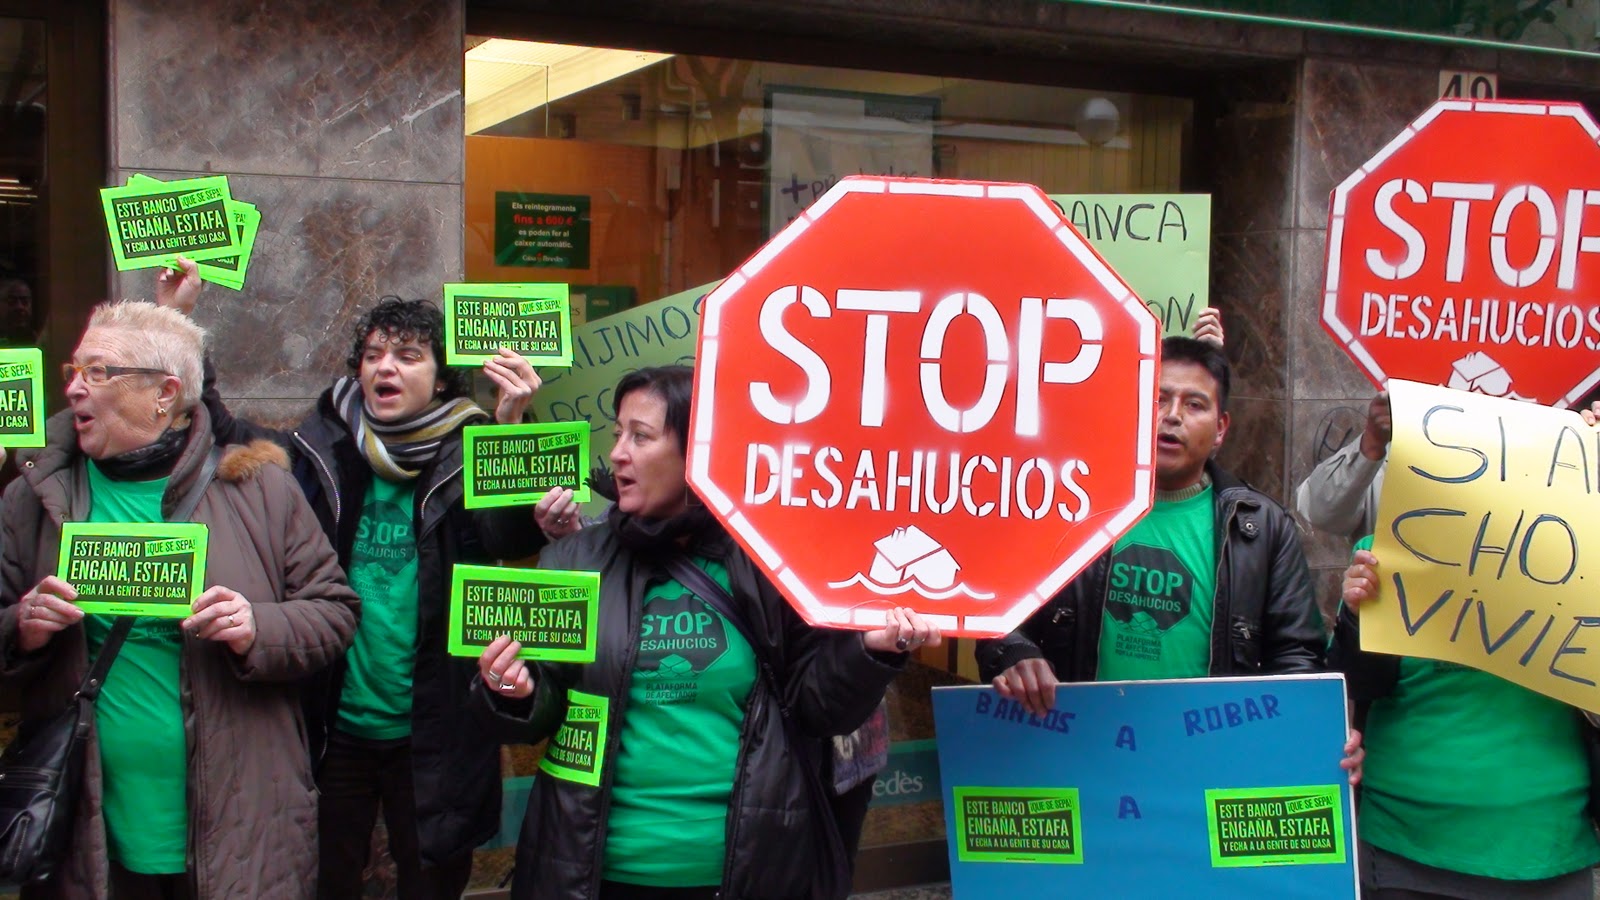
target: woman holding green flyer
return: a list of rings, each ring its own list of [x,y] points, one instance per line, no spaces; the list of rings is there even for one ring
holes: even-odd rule
[[[54,716],[67,706],[103,645],[115,653],[100,695],[68,854],[51,878],[24,896],[134,900],[146,898],[311,898],[316,884],[316,797],[306,752],[298,683],[341,657],[355,633],[357,598],[345,583],[333,550],[290,477],[283,451],[267,443],[217,449],[200,395],[203,330],[182,316],[149,303],[125,302],[98,306],[65,372],[69,408],[47,422],[47,447],[17,453],[21,475],[5,492],[0,570],[0,677],[21,689],[24,724]],[[73,566],[75,550],[63,553],[62,528],[69,523],[124,523],[129,536],[169,518],[206,525],[204,567],[164,569],[194,601],[141,605],[148,612],[174,611],[131,619],[84,612],[93,594],[56,574],[60,572],[117,572],[116,566]],[[122,589],[139,584],[142,571],[134,561]]]
[[[553,544],[541,555],[541,567],[600,572],[597,659],[589,664],[527,663],[517,658],[521,646],[500,636],[482,653],[473,704],[505,729],[507,739],[550,740],[520,834],[512,895],[520,900],[706,900],[717,896],[803,900],[842,897],[849,887],[848,863],[831,808],[833,787],[826,775],[830,736],[853,731],[872,714],[912,649],[940,644],[939,630],[910,609],[891,609],[882,628],[867,633],[814,628],[806,624],[689,490],[685,463],[693,370],[670,366],[629,372],[616,387],[617,443],[610,455],[614,481],[590,486],[616,503],[605,519]]]

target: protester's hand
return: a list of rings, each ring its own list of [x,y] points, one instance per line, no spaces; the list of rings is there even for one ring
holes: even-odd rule
[[[1580,414],[1587,425],[1594,426],[1600,423],[1600,399],[1592,402],[1589,408],[1580,411]],[[3,458],[0,458],[0,462],[3,462]]]
[[[583,527],[579,504],[575,501],[573,490],[565,487],[556,487],[550,489],[534,508],[535,522],[548,538],[553,541],[576,532]]]
[[[1207,307],[1199,313],[1192,336],[1197,340],[1212,344],[1218,349],[1224,349],[1224,333],[1220,310],[1215,307]]]
[[[1348,772],[1348,780],[1352,786],[1360,784],[1362,777],[1365,752],[1360,731],[1351,729],[1348,734],[1347,741],[1343,748],[1345,756],[1341,761],[1340,767]]]
[[[165,267],[159,269],[156,281],[156,305],[175,309],[187,316],[192,314],[196,306],[203,284],[198,274],[198,267],[196,263],[182,256],[177,256],[176,261],[182,272],[177,272]]]
[[[1361,437],[1360,452],[1370,460],[1378,461],[1383,459],[1392,436],[1392,414],[1388,392],[1382,390],[1370,401],[1365,428]]]
[[[242,656],[250,650],[256,638],[256,623],[250,601],[237,592],[223,586],[215,586],[206,590],[191,604],[192,614],[181,623],[181,627],[199,639],[225,642],[234,653]]]
[[[25,653],[35,651],[45,646],[56,633],[78,623],[85,613],[70,601],[77,599],[78,593],[72,585],[52,575],[44,578],[38,585],[23,596],[17,605],[18,631],[18,647]]]
[[[533,678],[525,663],[516,657],[522,648],[520,643],[512,640],[508,635],[501,635],[493,640],[480,655],[478,666],[484,682],[494,693],[507,698],[520,699],[530,696],[534,689]]]
[[[498,350],[498,355],[485,360],[483,367],[485,374],[497,385],[498,391],[495,419],[499,424],[515,424],[521,422],[531,399],[542,383],[532,366],[524,357],[509,349],[503,347]]]
[[[1342,586],[1342,597],[1345,607],[1354,615],[1359,615],[1359,607],[1364,603],[1378,597],[1379,583],[1377,572],[1378,560],[1372,552],[1365,550],[1359,550],[1354,553],[1353,561],[1345,573]]]
[[[993,680],[993,686],[1002,696],[1021,703],[1031,714],[1041,717],[1046,716],[1054,704],[1056,688],[1059,683],[1053,670],[1048,662],[1039,658],[1030,658],[1018,662]]]
[[[867,649],[874,652],[887,653],[909,652],[924,646],[937,647],[943,642],[939,628],[912,609],[896,607],[887,614],[884,628],[864,633],[863,638]]]

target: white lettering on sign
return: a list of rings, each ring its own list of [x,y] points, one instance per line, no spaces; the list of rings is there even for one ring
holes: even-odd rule
[[[1531,347],[1576,348],[1581,342],[1588,350],[1600,350],[1600,309],[1555,302],[1524,302],[1498,299],[1415,296],[1399,293],[1384,294],[1364,292],[1359,335],[1504,345],[1513,343]]]
[[[939,299],[924,325],[920,343],[922,400],[929,417],[944,430],[959,434],[976,432],[992,422],[1003,398],[1013,343],[993,302],[978,292],[958,291]],[[1093,305],[1086,300],[1062,298],[1023,298],[1015,345],[1018,361],[1016,435],[1037,436],[1041,427],[1040,384],[1070,385],[1087,381],[1097,371],[1102,354],[1103,322]],[[800,399],[791,405],[778,399],[768,381],[754,381],[748,389],[752,405],[761,416],[777,424],[800,424],[819,417],[831,400],[832,379],[825,361],[784,326],[783,313],[797,304],[814,318],[831,318],[835,307],[814,287],[789,285],[776,289],[763,301],[758,326],[768,346],[801,368],[807,385]],[[919,291],[839,289],[836,300],[837,310],[867,312],[863,337],[863,370],[858,417],[862,427],[883,427],[886,409],[887,345],[892,313],[920,313],[923,299]],[[949,327],[961,316],[971,316],[982,330],[985,347],[985,377],[979,398],[967,410],[954,407],[945,394],[941,357]],[[1071,321],[1080,333],[1077,354],[1065,361],[1043,360],[1044,323],[1048,319]]]
[[[1600,253],[1600,236],[1582,235],[1585,208],[1600,205],[1600,190],[1571,189],[1567,193],[1560,218],[1553,197],[1539,185],[1515,185],[1506,190],[1494,205],[1488,250],[1497,278],[1508,287],[1530,287],[1545,278],[1560,248],[1555,287],[1571,291],[1575,286],[1578,253]],[[1403,193],[1412,203],[1420,205],[1434,198],[1452,201],[1450,232],[1446,246],[1445,281],[1457,284],[1463,281],[1468,255],[1468,226],[1476,204],[1495,200],[1496,186],[1487,183],[1434,181],[1426,191],[1413,179],[1393,179],[1380,186],[1374,198],[1374,212],[1378,221],[1405,244],[1405,252],[1398,262],[1391,262],[1376,248],[1368,248],[1364,255],[1369,270],[1379,278],[1392,281],[1412,277],[1422,269],[1429,251],[1422,232],[1395,208],[1396,198]],[[1520,266],[1510,258],[1507,244],[1512,218],[1525,203],[1537,217],[1539,239],[1533,255]]]
[[[1087,462],[1076,458],[1054,461],[1039,456],[1019,460],[1010,456],[964,455],[957,451],[857,450],[848,488],[841,476],[847,452],[836,446],[813,447],[802,443],[779,446],[757,443],[748,445],[743,503],[749,508],[776,502],[781,506],[831,509],[921,512],[946,515],[959,510],[974,517],[1042,519],[1052,514],[1069,523],[1082,522],[1091,512],[1091,500],[1080,480],[1091,473]]]

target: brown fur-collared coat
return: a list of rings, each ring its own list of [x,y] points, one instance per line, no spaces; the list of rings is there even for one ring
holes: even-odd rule
[[[316,804],[297,681],[340,658],[352,640],[357,624],[357,601],[321,528],[288,471],[282,449],[265,442],[227,448],[191,520],[210,527],[206,586],[228,586],[250,600],[258,634],[252,648],[240,657],[224,643],[184,636],[180,693],[188,745],[189,871],[198,898],[297,900],[314,897],[317,867]],[[83,627],[61,631],[40,651],[22,655],[17,645],[17,602],[57,567],[61,523],[87,519],[91,500],[84,463],[68,411],[49,420],[46,448],[18,453],[21,476],[5,490],[0,551],[0,677],[20,688],[24,718],[54,715],[66,706],[88,667]],[[91,735],[69,859],[48,885],[27,891],[25,896],[96,900],[108,897],[108,864],[97,737]],[[186,445],[170,477],[162,509],[169,514],[187,492],[213,445],[209,420],[203,407],[196,409]]]

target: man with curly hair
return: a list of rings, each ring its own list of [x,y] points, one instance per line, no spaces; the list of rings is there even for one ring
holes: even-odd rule
[[[402,898],[460,898],[470,876],[473,849],[498,831],[501,802],[499,744],[460,702],[476,672],[474,660],[449,657],[446,640],[451,568],[456,563],[485,563],[528,556],[546,541],[527,508],[468,510],[463,505],[462,427],[492,418],[469,399],[466,371],[444,367],[443,314],[431,301],[383,297],[354,324],[347,375],[336,380],[297,429],[281,433],[232,417],[213,386],[208,367],[205,398],[220,443],[265,436],[285,446],[294,457],[296,476],[361,600],[361,621],[346,659],[307,690],[307,717],[319,791],[320,898],[359,898],[376,816],[382,808]],[[481,370],[499,388],[493,422],[519,423],[540,380],[526,359],[503,348]],[[157,302],[189,312],[198,298],[200,283],[193,263],[180,259],[182,272],[165,271],[158,277]]]

